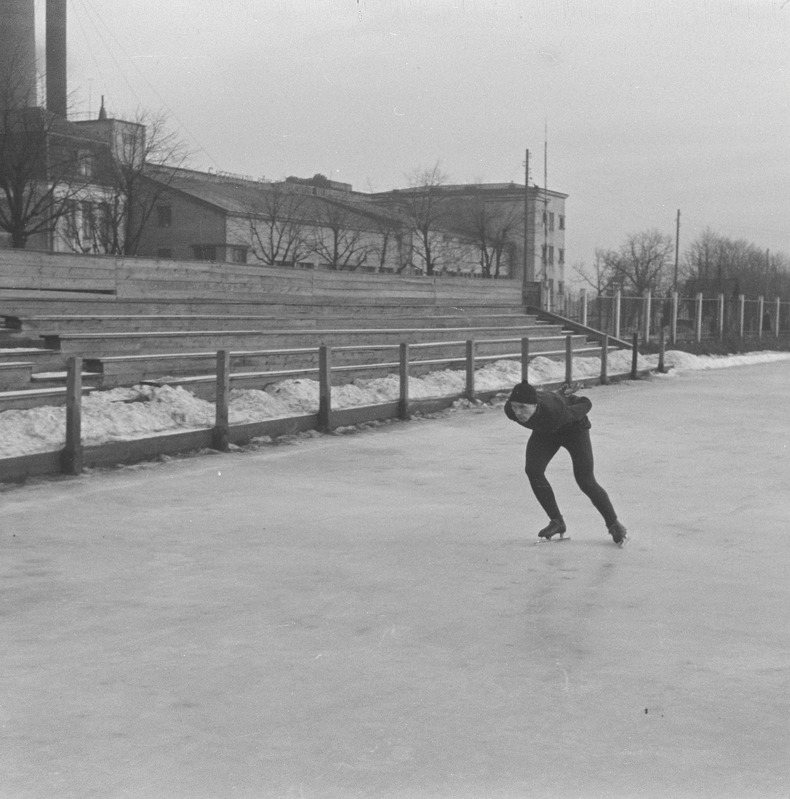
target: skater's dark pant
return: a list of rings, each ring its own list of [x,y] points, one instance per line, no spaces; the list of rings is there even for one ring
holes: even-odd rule
[[[538,501],[551,520],[561,516],[553,490],[545,475],[546,468],[561,447],[565,448],[571,456],[574,476],[579,487],[586,494],[603,517],[607,527],[616,521],[617,516],[606,492],[597,482],[594,475],[594,461],[589,429],[575,429],[559,434],[550,434],[533,431],[527,443],[526,456],[526,473],[533,491]]]

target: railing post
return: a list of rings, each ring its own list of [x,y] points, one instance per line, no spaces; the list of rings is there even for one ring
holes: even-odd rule
[[[702,317],[703,295],[700,291],[696,296],[695,325],[695,339],[698,344],[702,339]]]
[[[604,335],[601,344],[601,366],[600,383],[604,385],[608,384],[608,357],[609,339],[608,335]]]
[[[475,343],[474,339],[466,340],[466,399],[474,402],[475,396]]]
[[[725,298],[723,293],[718,294],[718,336],[720,340],[724,339],[725,322],[724,318],[725,314]]]
[[[409,408],[409,344],[404,342],[400,344],[399,351],[399,395],[398,416],[402,419],[408,419],[410,415]]]
[[[634,331],[632,338],[632,359],[631,374],[630,376],[632,380],[636,380],[638,376],[638,355],[639,357],[638,346],[639,334]]]
[[[764,310],[764,297],[759,295],[758,300],[758,339],[762,339],[763,335],[763,320],[765,311]]]
[[[658,365],[657,369],[659,373],[666,373],[665,362],[665,329],[662,325],[659,332],[659,342]]]
[[[565,342],[565,382],[569,385],[573,382],[572,378],[573,370],[573,335],[567,335]]]
[[[740,294],[738,299],[739,301],[739,337],[742,341],[745,336],[745,294]]]
[[[331,420],[332,413],[331,402],[331,349],[326,345],[319,346],[319,396],[318,427],[321,432],[328,432],[332,430]]]
[[[83,450],[81,436],[82,357],[69,357],[67,363],[66,425],[66,438],[65,447],[61,454],[61,470],[64,474],[79,475],[83,469]]]
[[[588,297],[586,289],[582,288],[580,293],[581,307],[581,324],[586,327],[588,326]]]
[[[675,346],[677,342],[677,329],[679,306],[679,296],[678,292],[673,292],[671,304],[670,339],[672,345]]]
[[[781,298],[777,297],[775,301],[775,308],[774,331],[775,338],[779,338],[780,334],[780,324],[781,302]]]
[[[525,337],[521,339],[521,381],[528,381],[529,377],[528,371],[529,363],[529,337]]]
[[[620,338],[621,318],[621,313],[622,295],[620,290],[617,290],[614,300],[615,303],[614,308],[614,327],[613,334],[615,338]]]
[[[230,353],[226,350],[219,350],[216,356],[216,389],[215,412],[215,424],[212,434],[212,446],[215,450],[227,451],[229,447],[229,404],[230,382]]]
[[[652,292],[647,288],[644,293],[644,322],[643,326],[644,330],[644,335],[643,339],[646,345],[650,341],[651,325],[652,303]]]

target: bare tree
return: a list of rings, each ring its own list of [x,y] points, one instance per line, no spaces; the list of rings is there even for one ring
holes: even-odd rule
[[[501,276],[503,258],[509,247],[514,232],[523,222],[523,211],[512,204],[493,203],[487,200],[482,192],[477,190],[470,201],[462,202],[460,208],[461,223],[465,231],[469,233],[479,251],[481,271],[484,278],[497,278]]]
[[[29,104],[36,95],[34,86],[26,91],[14,69],[10,68],[0,83],[0,229],[10,235],[12,248],[25,248],[31,237],[41,234],[51,234],[69,209],[70,205],[91,182],[101,151],[100,143],[80,138],[71,124],[41,108]]]
[[[408,260],[403,257],[403,245],[405,230],[405,225],[390,211],[379,213],[371,213],[370,218],[371,226],[376,235],[375,242],[371,247],[369,255],[371,260],[375,259],[377,269],[380,271],[392,266],[396,272],[401,273],[408,264]]]
[[[315,227],[309,250],[325,262],[330,269],[352,271],[364,265],[373,252],[370,233],[364,229],[367,225],[362,221],[359,214],[345,204],[326,198],[321,198],[317,201]]]
[[[294,264],[300,260],[307,248],[307,242],[304,220],[306,196],[283,183],[276,183],[265,187],[251,199],[249,211],[249,230],[251,245],[250,252],[255,259],[267,265]]]
[[[611,267],[612,258],[608,257],[609,252],[600,248],[596,248],[595,253],[595,259],[592,266],[588,268],[586,264],[582,263],[574,265],[573,270],[588,285],[595,291],[596,295],[600,297],[610,289],[614,278],[614,271]]]
[[[447,196],[442,190],[448,179],[438,161],[433,167],[416,169],[408,177],[409,190],[402,193],[402,203],[413,227],[412,248],[413,254],[424,264],[426,273],[432,275],[441,271],[442,236],[439,231],[447,216]]]
[[[750,242],[740,239],[734,240],[707,229],[689,245],[684,255],[683,265],[687,292],[742,294],[756,296],[780,295],[787,290],[788,278],[788,257],[782,252],[772,253]]]
[[[596,259],[600,258],[601,268],[611,275],[611,283],[620,286],[626,293],[640,295],[646,290],[659,291],[663,288],[667,264],[674,246],[672,238],[654,228],[641,232],[630,234],[618,250],[596,250]]]
[[[191,153],[182,139],[170,129],[167,114],[138,111],[130,121],[118,122],[117,140],[113,149],[113,178],[105,190],[103,202],[108,209],[110,233],[107,252],[115,254],[136,255],[144,232],[154,210],[171,186],[180,168],[184,166]]]

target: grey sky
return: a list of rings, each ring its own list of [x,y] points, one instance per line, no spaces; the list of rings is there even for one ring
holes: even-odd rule
[[[676,210],[682,212],[681,247],[706,228],[790,254],[790,0],[442,0],[194,0],[166,3],[154,0],[70,0],[70,87],[75,93],[75,111],[97,111],[103,93],[110,112],[121,117],[139,107],[167,110],[196,153],[193,166],[274,178],[320,172],[362,190],[384,190],[405,185],[407,172],[439,161],[453,182],[523,180],[524,150],[530,148],[533,180],[543,185],[544,124],[548,129],[548,179],[550,188],[568,193],[567,262],[592,261],[595,246],[616,247],[628,233],[653,226],[674,235]]]

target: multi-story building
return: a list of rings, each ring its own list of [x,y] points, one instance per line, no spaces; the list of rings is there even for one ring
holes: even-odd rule
[[[431,192],[434,202],[431,212],[435,228],[439,230],[452,230],[477,251],[478,270],[488,277],[508,277],[528,283],[539,283],[556,295],[565,292],[565,234],[566,226],[565,203],[568,194],[532,186],[526,194],[523,185],[512,183],[478,183],[401,189],[372,195],[372,199],[389,207],[398,208],[406,215],[420,216],[420,208],[415,208],[415,201]]]

